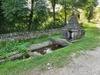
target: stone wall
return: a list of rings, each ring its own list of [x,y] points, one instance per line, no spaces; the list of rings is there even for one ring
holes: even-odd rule
[[[39,31],[25,32],[15,32],[7,34],[0,34],[0,41],[2,41],[6,39],[13,41],[14,40],[22,40],[29,39],[42,36],[43,35],[49,35],[57,33],[60,33],[61,32],[61,28],[56,28],[58,29],[52,29]]]

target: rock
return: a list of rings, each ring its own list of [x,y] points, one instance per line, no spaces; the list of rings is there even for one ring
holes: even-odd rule
[[[48,49],[44,50],[44,53],[49,54],[47,53],[51,53],[54,52],[50,49],[52,48],[46,48]]]
[[[53,68],[51,63],[47,63],[47,65],[46,65],[48,70],[49,70]]]
[[[31,57],[37,56],[41,56],[43,55],[37,52],[28,52],[28,55]]]
[[[0,56],[0,60],[5,59],[5,57]]]
[[[19,52],[16,51],[14,52],[8,53],[8,55],[12,56],[17,54]]]
[[[70,44],[66,39],[54,38],[53,38],[50,40],[54,43],[53,44],[57,45],[66,46]]]
[[[3,59],[1,61],[0,59],[0,63],[3,63],[7,60]]]
[[[24,53],[20,53],[15,55],[14,55],[10,57],[8,57],[7,61],[8,59],[8,61],[11,60],[22,59],[24,55]]]
[[[46,41],[48,42],[44,42],[36,44],[32,44],[29,48],[28,50],[32,51],[40,49],[48,46],[52,45],[54,44],[50,41]]]
[[[10,41],[21,40],[33,38],[35,38],[39,37],[43,35],[47,35],[51,34],[60,33],[61,32],[61,28],[56,28],[58,29],[51,29],[53,30],[50,29],[46,30],[38,31],[26,32],[28,31],[24,32],[16,32],[5,34],[0,34],[0,41],[4,41],[6,39]]]

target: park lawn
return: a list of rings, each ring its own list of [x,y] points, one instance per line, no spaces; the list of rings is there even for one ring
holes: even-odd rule
[[[93,50],[97,47],[100,46],[100,30],[97,29],[95,24],[89,23],[88,24],[84,24],[85,34],[85,36],[83,38],[76,42],[71,44],[71,45],[68,46],[57,50],[50,54],[43,55],[42,57],[36,57],[32,58],[25,60],[27,59],[12,61],[1,64],[0,65],[0,75],[21,75],[23,74],[21,73],[26,71],[27,73],[27,70],[30,70],[37,67],[38,68],[42,69],[40,70],[44,70],[46,69],[46,65],[47,63],[51,63],[52,65],[52,67],[56,68],[61,67],[68,64],[69,63],[71,59],[70,54],[74,52],[76,53],[80,51],[89,50]],[[55,35],[50,36],[46,36],[38,38],[37,38],[30,40],[30,41],[31,42],[32,40],[36,41],[36,40],[39,42],[34,42],[34,43],[43,42],[41,41],[46,41],[53,37],[60,37],[61,39],[61,34],[57,34]],[[24,41],[22,42],[23,44],[29,42],[29,41],[29,40]],[[30,44],[31,44],[31,43],[28,43]]]

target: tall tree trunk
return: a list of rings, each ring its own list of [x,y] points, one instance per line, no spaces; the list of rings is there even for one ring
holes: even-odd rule
[[[66,6],[66,2],[64,7],[65,19],[65,26],[67,23],[67,17]]]
[[[4,11],[1,7],[2,7],[2,2],[0,1],[0,33],[3,33],[4,32],[4,28],[3,27],[5,23],[6,25],[6,23],[3,12]]]
[[[55,19],[55,10],[56,0],[54,0],[52,1],[53,13],[53,20],[55,22],[53,22],[55,26],[56,17]]]
[[[28,31],[30,31],[32,26],[32,22],[33,14],[33,6],[34,0],[31,0],[31,7],[29,19]]]

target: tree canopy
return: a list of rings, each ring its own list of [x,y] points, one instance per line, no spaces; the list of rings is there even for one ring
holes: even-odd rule
[[[67,15],[69,15],[68,11],[72,10],[73,6],[74,7],[77,9],[79,8],[87,12],[86,13],[85,15],[89,21],[92,17],[93,11],[95,6],[96,7],[98,4],[98,0],[1,0],[0,3],[0,22],[1,20],[0,25],[1,25],[0,28],[0,32],[4,32],[4,33],[6,32],[19,31],[34,30],[50,28],[60,27],[65,25],[66,23],[67,25]],[[56,7],[57,5],[61,5],[63,7],[62,10],[56,12]],[[51,6],[51,8],[47,8],[49,7]],[[53,10],[53,12],[50,11]],[[64,10],[64,12],[61,11]]]

